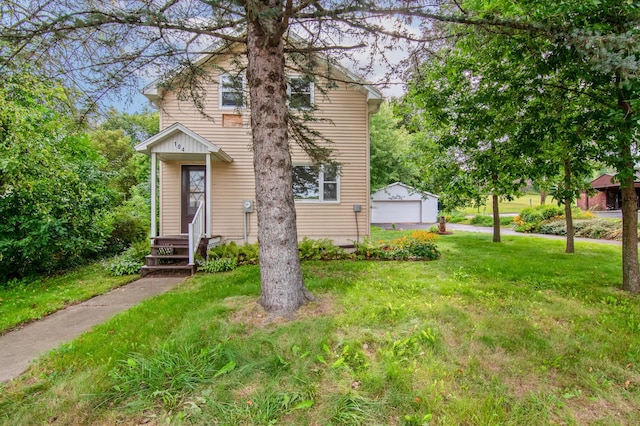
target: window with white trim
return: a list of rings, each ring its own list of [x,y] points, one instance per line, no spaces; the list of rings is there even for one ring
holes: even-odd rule
[[[245,95],[244,97],[245,89],[244,87],[245,83],[243,75],[223,74],[220,77],[219,86],[220,108],[243,108],[245,105]]]
[[[294,109],[308,109],[313,107],[314,103],[314,86],[312,81],[304,77],[289,77],[287,89],[289,100],[289,108]]]
[[[324,165],[319,167],[310,165],[304,165],[300,166],[294,166],[292,170],[294,200],[303,201],[336,202],[339,200],[339,190],[340,180],[338,167],[334,165]]]

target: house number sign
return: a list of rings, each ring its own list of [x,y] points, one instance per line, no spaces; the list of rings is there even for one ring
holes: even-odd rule
[[[185,151],[185,147],[181,145],[181,144],[176,141],[174,141],[174,147],[179,151],[183,152]]]

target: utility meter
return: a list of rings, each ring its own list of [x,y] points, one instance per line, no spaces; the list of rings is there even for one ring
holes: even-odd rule
[[[252,213],[254,209],[254,204],[252,200],[244,200],[243,203],[243,212],[246,213]]]

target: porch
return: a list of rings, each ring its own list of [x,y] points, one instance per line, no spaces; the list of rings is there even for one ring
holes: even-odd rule
[[[151,253],[145,259],[145,264],[140,271],[143,276],[153,272],[184,272],[195,273],[197,266],[195,260],[196,253],[205,256],[209,243],[219,241],[220,237],[211,235],[211,207],[212,203],[211,184],[213,163],[230,163],[234,160],[218,147],[178,122],[171,126],[136,146],[136,151],[147,154],[151,157],[151,206],[150,225]],[[182,174],[168,180],[158,179],[158,166],[164,163],[178,164]],[[179,217],[179,226],[163,227],[169,234],[163,235],[159,232],[158,209],[161,205],[160,220],[164,221],[163,216]],[[165,188],[164,192],[173,194],[170,201],[159,199],[160,187]]]

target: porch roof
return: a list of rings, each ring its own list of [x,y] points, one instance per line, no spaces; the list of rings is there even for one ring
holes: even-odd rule
[[[202,159],[203,155],[210,153],[213,161],[229,162],[233,162],[232,158],[220,148],[205,138],[196,133],[180,123],[176,123],[135,146],[136,151],[147,154],[156,153],[161,160],[193,160]]]

